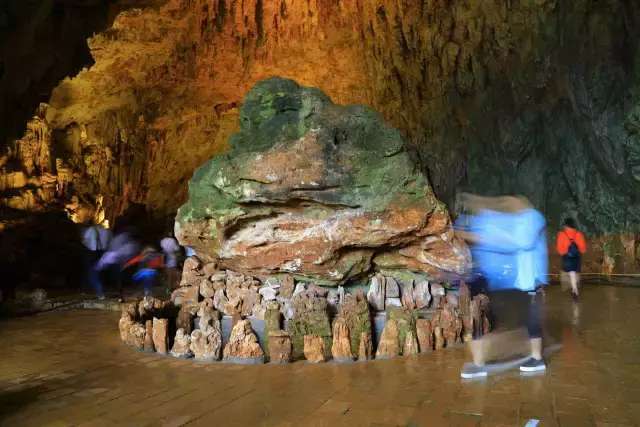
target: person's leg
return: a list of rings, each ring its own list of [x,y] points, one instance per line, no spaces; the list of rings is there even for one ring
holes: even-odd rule
[[[152,292],[155,279],[155,275],[151,274],[149,274],[144,276],[143,280],[144,294],[146,296],[152,296]]]
[[[572,292],[576,297],[579,294],[578,289],[578,273],[575,271],[571,271],[567,273],[569,274],[569,275]]]
[[[537,292],[531,292],[526,295],[529,299],[529,303],[527,321],[527,328],[530,340],[531,354],[531,358],[519,367],[522,372],[531,372],[542,371],[546,369],[542,354],[542,341],[541,310],[540,301],[541,295]]]
[[[97,268],[97,263],[99,259],[97,253],[93,251],[89,251],[86,253],[86,257],[85,261],[86,263],[87,279],[89,284],[95,292],[98,298],[104,298],[104,294],[101,280],[100,276],[100,272]]]
[[[482,332],[478,325],[474,325],[472,341],[469,342],[469,348],[472,358],[472,364],[466,363],[461,372],[461,377],[465,379],[487,377],[487,371],[485,367],[485,344],[482,338]],[[470,291],[472,297],[485,290],[480,281],[469,285]]]

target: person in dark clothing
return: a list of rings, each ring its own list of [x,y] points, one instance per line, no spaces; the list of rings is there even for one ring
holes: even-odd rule
[[[572,218],[565,218],[563,229],[558,233],[556,241],[556,249],[558,253],[562,258],[562,262],[561,281],[563,290],[568,288],[568,283],[570,284],[572,296],[576,301],[579,294],[579,276],[581,269],[582,256],[587,250],[584,234],[577,230],[576,221]]]

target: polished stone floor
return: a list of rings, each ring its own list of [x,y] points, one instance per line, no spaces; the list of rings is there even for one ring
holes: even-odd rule
[[[135,352],[120,343],[117,328],[118,313],[97,311],[56,312],[0,322],[0,334],[3,351],[0,357],[0,425],[15,426],[147,426],[396,426],[523,426],[530,420],[540,420],[539,426],[640,426],[640,289],[605,286],[586,286],[579,304],[575,304],[555,286],[546,295],[546,342],[561,348],[548,357],[548,372],[543,376],[524,377],[514,370],[490,376],[486,381],[463,382],[459,377],[459,370],[467,356],[463,348],[456,348],[410,358],[345,365],[311,365],[300,363],[284,366],[242,366],[218,364],[203,364]]]

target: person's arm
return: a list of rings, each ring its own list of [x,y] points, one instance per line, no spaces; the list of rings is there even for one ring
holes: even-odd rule
[[[129,261],[125,263],[123,268],[126,268],[136,264],[142,261],[143,257],[143,255],[139,255],[130,259]]]

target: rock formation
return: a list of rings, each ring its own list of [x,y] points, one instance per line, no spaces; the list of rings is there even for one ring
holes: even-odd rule
[[[271,347],[269,342],[271,335],[271,333],[281,331],[281,323],[282,314],[278,302],[271,300],[266,303],[266,308],[264,316],[264,334],[265,340],[264,344],[267,349],[269,349],[269,355]],[[290,346],[290,336],[287,334]],[[291,351],[289,349],[289,354]]]
[[[152,329],[153,341],[156,352],[163,354],[167,354],[169,348],[168,335],[168,329],[169,319],[159,319],[154,317],[152,323]]]
[[[365,361],[373,359],[373,345],[371,339],[371,335],[362,331],[360,339],[358,353],[358,361]]]
[[[127,335],[127,339],[126,343],[131,346],[140,351],[144,350],[146,337],[146,329],[144,325],[140,323],[133,323],[130,327]]]
[[[390,307],[387,311],[387,322],[390,320],[394,320],[398,331],[398,348],[402,350],[406,341],[406,337],[409,332],[413,333],[414,337],[416,336],[416,321],[415,312],[399,307]]]
[[[219,325],[212,326],[208,325],[204,328],[195,330],[191,333],[190,344],[190,349],[196,360],[207,361],[215,361],[220,359],[222,344],[222,340],[221,331]]]
[[[311,363],[320,363],[326,361],[326,354],[327,350],[325,346],[325,340],[323,337],[312,335],[305,335],[303,338],[303,348],[304,356],[307,361]]]
[[[400,354],[399,337],[399,333],[397,321],[393,319],[388,319],[386,322],[377,347],[376,356],[377,359],[386,359],[396,357]]]
[[[229,340],[224,349],[224,360],[234,363],[250,364],[257,363],[264,363],[264,353],[258,342],[257,338],[251,327],[251,323],[247,320],[240,320],[233,328]]]
[[[339,307],[338,318],[344,319],[348,329],[351,345],[351,354],[355,355],[359,354],[360,348],[360,341],[363,335],[368,336],[369,341],[369,345],[371,345],[372,324],[369,306],[366,298],[362,292],[357,292],[354,294],[346,294],[342,303]]]
[[[433,330],[431,321],[426,319],[416,319],[416,329],[420,352],[423,353],[429,352],[434,349],[434,345]]]
[[[176,319],[176,329],[183,329],[186,334],[190,334],[193,328],[193,319],[197,311],[198,306],[194,304],[188,304],[184,303],[181,306]]]
[[[402,353],[404,356],[411,355],[415,355],[419,353],[418,341],[417,340],[414,331],[407,331],[405,339]]]
[[[523,2],[407,2],[379,1],[322,2],[262,1],[249,2],[193,0],[89,2],[58,1],[53,9],[40,2],[12,2],[38,9],[29,25],[3,27],[3,68],[0,132],[25,128],[23,119],[37,113],[25,136],[0,147],[0,198],[10,214],[66,210],[73,219],[114,220],[138,203],[159,217],[173,217],[176,208],[186,200],[187,181],[197,166],[227,147],[228,136],[237,130],[243,96],[255,83],[269,76],[282,75],[319,88],[340,104],[369,104],[403,133],[440,198],[451,204],[459,188],[495,193],[522,192],[545,210],[553,226],[567,213],[575,213],[591,234],[609,234],[612,238],[596,244],[598,270],[637,269],[636,254],[610,252],[612,241],[629,234],[637,247],[638,189],[640,157],[636,88],[640,7],[634,1],[612,0],[605,3],[587,0]],[[391,266],[415,260],[434,262],[438,253],[450,250],[444,238],[424,253],[414,245],[377,257],[376,264]],[[110,29],[94,34],[87,45],[75,42],[103,27],[115,14],[104,10],[124,4],[141,7],[119,15]],[[23,221],[4,215],[0,226],[10,230]],[[37,101],[57,83],[46,108],[37,108]],[[2,8],[2,20],[12,22],[11,8]],[[54,13],[63,19],[61,25],[46,24]],[[69,71],[71,76],[86,63],[87,67],[72,78],[61,80]]]
[[[291,336],[293,348],[293,356],[295,360],[301,358],[304,352],[304,337],[311,334],[315,337],[320,337],[325,341],[323,348],[329,350],[331,347],[331,327],[327,310],[327,300],[317,296],[311,291],[303,291],[292,298],[292,302],[294,314],[287,324],[287,330]]]
[[[418,280],[413,289],[413,299],[415,303],[417,309],[422,309],[428,307],[431,301],[431,296],[429,288],[429,283],[425,280]]]
[[[349,330],[346,320],[343,318],[337,318],[333,324],[333,338],[331,350],[333,359],[339,362],[348,362],[353,361],[353,354],[351,348],[351,344]]]
[[[148,319],[145,323],[144,349],[145,352],[155,352],[155,348],[153,338],[153,321]]]
[[[184,329],[181,328],[176,331],[176,333],[173,346],[171,351],[171,355],[175,357],[182,358],[188,358],[193,356],[193,353],[190,348],[191,340],[191,336],[186,333]]]
[[[288,332],[281,330],[276,331],[270,331],[268,334],[268,343],[269,359],[270,363],[279,364],[292,362],[292,349],[291,338]]]
[[[231,150],[224,155],[216,157],[197,170],[189,185],[189,201],[179,209],[176,219],[176,235],[182,244],[194,247],[200,256],[217,261],[220,266],[257,276],[289,272],[327,283],[341,283],[378,265],[387,268],[410,268],[436,276],[445,271],[463,273],[468,267],[469,255],[465,245],[454,237],[445,208],[434,196],[427,179],[409,156],[406,145],[398,131],[385,125],[377,114],[365,107],[335,105],[320,90],[298,86],[294,81],[274,78],[260,82],[246,95],[241,110],[240,131],[230,138]],[[391,278],[389,298],[399,298],[398,286]]]

